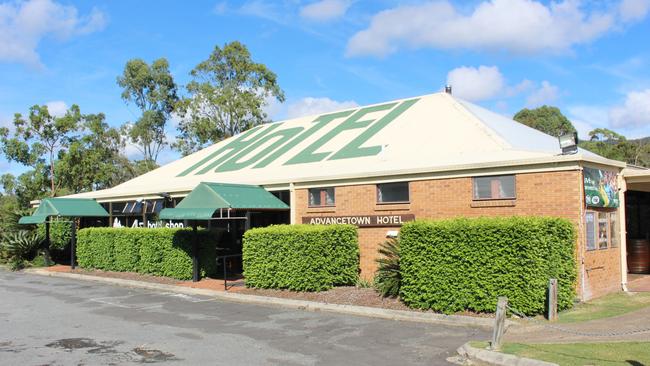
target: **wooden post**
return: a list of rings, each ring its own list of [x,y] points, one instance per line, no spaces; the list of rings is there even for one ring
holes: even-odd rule
[[[502,338],[505,330],[505,321],[506,317],[508,300],[507,297],[499,297],[498,300],[496,312],[495,323],[492,340],[490,344],[490,350],[499,350],[501,346],[502,342]]]
[[[196,219],[192,223],[192,228],[193,232],[192,239],[192,250],[193,272],[193,282],[197,282],[200,280],[200,276],[198,251],[197,224]]]
[[[548,287],[548,300],[547,319],[550,321],[555,321],[558,319],[557,306],[558,284],[557,279],[550,279]]]
[[[76,222],[75,218],[72,218],[71,227],[71,250],[70,265],[72,270],[76,269],[75,268],[76,244]]]

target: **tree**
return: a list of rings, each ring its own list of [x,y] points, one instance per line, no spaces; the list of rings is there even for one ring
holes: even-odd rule
[[[122,98],[125,102],[134,104],[143,112],[135,123],[127,123],[122,127],[122,131],[137,148],[142,152],[145,163],[154,166],[160,152],[167,143],[165,133],[166,124],[178,100],[177,87],[169,70],[169,64],[165,58],[156,59],[151,65],[140,59],[132,59],[127,62],[122,75],[117,78],[118,85],[123,88]]]
[[[525,108],[516,113],[513,119],[526,125],[552,136],[558,137],[565,134],[576,132],[576,130],[570,121],[561,112],[557,107],[544,105],[544,106],[534,109],[529,109]]]
[[[235,41],[221,47],[216,46],[208,59],[198,64],[190,73],[193,79],[186,87],[189,97],[183,99],[179,104],[178,112],[183,118],[178,128],[180,132],[174,147],[184,155],[188,154],[245,130],[268,121],[268,117],[263,109],[270,97],[284,103],[284,94],[278,84],[276,75],[263,64],[254,62],[247,47],[239,42]]]
[[[121,152],[125,145],[119,130],[111,127],[106,123],[104,113],[85,115],[83,119],[83,135],[71,142],[70,146],[67,152],[60,154],[59,159],[56,163],[57,169],[60,173],[63,186],[76,193],[86,191],[108,188],[123,181],[119,181],[121,166],[125,158]]]
[[[645,139],[631,140],[626,139],[626,137],[606,128],[598,128],[589,132],[590,141],[582,141],[579,146],[606,158],[627,162],[625,163],[641,166],[650,166],[650,146]]]
[[[68,109],[64,116],[60,117],[52,116],[49,112],[47,106],[33,105],[26,120],[20,113],[16,113],[13,121],[15,129],[11,138],[7,128],[0,129],[0,141],[2,150],[9,161],[15,161],[21,164],[40,170],[45,164],[49,172],[48,176],[50,184],[50,195],[55,196],[60,183],[57,179],[55,164],[55,159],[59,153],[67,149],[79,127],[79,123],[82,117],[78,106],[74,105]]]
[[[48,174],[49,170],[44,164],[40,164],[33,169],[26,172],[16,177],[10,174],[4,174],[2,177],[3,188],[7,196],[11,196],[15,198],[19,206],[25,208],[30,206],[30,202],[34,200],[40,199],[48,195],[48,187],[49,183]]]

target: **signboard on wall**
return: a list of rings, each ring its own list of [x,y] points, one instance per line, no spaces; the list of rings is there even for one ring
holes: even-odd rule
[[[591,207],[604,207],[615,208],[619,206],[618,188],[617,179],[617,172],[584,167],[584,184],[586,204]]]
[[[397,227],[402,226],[403,223],[414,220],[415,216],[412,214],[406,214],[404,215],[362,215],[340,216],[324,216],[302,217],[302,223],[305,224],[329,225],[336,224],[348,224],[360,227]]]

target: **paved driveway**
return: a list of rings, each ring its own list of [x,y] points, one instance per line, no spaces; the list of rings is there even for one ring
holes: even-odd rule
[[[76,365],[158,363],[165,364],[216,365],[446,365],[445,359],[454,354],[457,347],[468,340],[489,338],[487,332],[476,329],[384,320],[325,313],[320,313],[218,301],[211,298],[115,287],[96,283],[0,271],[0,365]]]

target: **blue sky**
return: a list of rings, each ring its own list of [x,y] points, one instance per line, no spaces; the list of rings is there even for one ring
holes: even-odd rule
[[[537,2],[532,0],[436,1],[343,0],[211,1],[98,1],[32,0],[24,2],[0,2],[0,126],[10,126],[14,112],[26,112],[32,104],[49,104],[55,113],[77,103],[84,113],[104,112],[112,126],[136,119],[139,111],[123,102],[115,81],[127,60],[138,57],[149,61],[166,56],[178,84],[188,83],[190,69],[207,57],[214,47],[237,39],[247,45],[256,61],[264,63],[276,73],[288,99],[282,106],[272,102],[266,109],[274,120],[440,91],[447,82],[454,87],[454,94],[511,117],[520,109],[544,104],[557,105],[574,123],[583,137],[594,127],[608,127],[630,137],[650,136],[650,0]],[[0,157],[0,171],[18,174],[25,169]],[[161,164],[174,159],[179,155],[167,150],[160,158]],[[169,125],[169,139],[175,135],[174,125]],[[138,159],[136,150],[128,148],[127,153]]]

